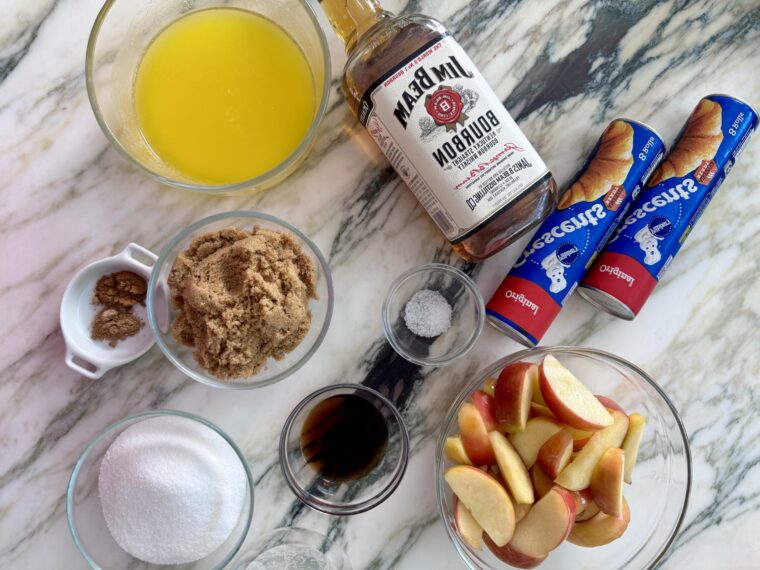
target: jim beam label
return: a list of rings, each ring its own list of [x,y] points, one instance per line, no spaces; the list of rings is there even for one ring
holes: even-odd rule
[[[363,96],[358,117],[393,166],[449,240],[455,243],[467,238],[525,194],[532,185],[549,173],[546,166],[520,129],[460,46],[452,37],[447,36],[422,48],[376,82]]]

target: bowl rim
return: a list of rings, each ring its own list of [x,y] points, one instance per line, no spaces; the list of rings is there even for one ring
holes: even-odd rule
[[[240,210],[235,210],[216,214],[199,219],[182,230],[164,247],[154,265],[147,288],[146,305],[148,322],[157,344],[165,356],[176,368],[189,377],[203,384],[216,388],[236,390],[247,390],[268,386],[284,379],[297,371],[311,358],[323,342],[331,322],[334,306],[334,290],[332,276],[327,260],[313,241],[297,228],[281,219],[263,212]],[[158,284],[158,276],[162,267],[168,262],[168,257],[173,249],[183,240],[206,225],[229,218],[247,218],[253,220],[262,220],[279,226],[297,236],[315,255],[327,285],[327,307],[324,321],[317,337],[304,355],[294,364],[268,379],[259,381],[242,382],[238,380],[225,381],[200,373],[188,367],[173,353],[164,340],[163,333],[159,327],[155,315],[155,294]]]
[[[686,483],[683,504],[671,533],[647,568],[655,568],[668,551],[675,540],[683,524],[689,503],[693,476],[692,456],[687,431],[677,410],[669,397],[654,379],[640,367],[621,357],[604,350],[588,347],[564,345],[540,346],[520,350],[493,361],[479,369],[457,394],[446,412],[436,446],[434,474],[438,512],[449,539],[462,560],[472,570],[482,570],[481,566],[475,565],[465,551],[456,532],[447,523],[447,514],[444,510],[443,501],[444,486],[443,479],[439,474],[444,455],[443,451],[447,433],[446,429],[471,390],[471,385],[476,385],[474,378],[480,379],[486,370],[498,364],[514,362],[526,357],[538,354],[551,354],[562,353],[585,357],[608,359],[633,371],[649,384],[666,404],[674,419],[683,444],[686,463]]]
[[[394,350],[405,359],[417,365],[441,367],[458,360],[472,350],[483,331],[485,322],[485,308],[484,301],[479,289],[473,280],[459,268],[442,263],[432,262],[413,267],[404,272],[395,279],[390,286],[382,305],[382,318],[385,337]],[[401,346],[394,331],[390,309],[391,302],[396,296],[406,281],[419,274],[427,272],[432,273],[439,271],[448,273],[455,279],[461,282],[472,295],[477,309],[477,323],[470,337],[459,350],[437,358],[425,358],[412,355]]]
[[[219,195],[254,189],[278,178],[305,156],[315,140],[317,132],[326,113],[332,82],[331,56],[325,32],[319,22],[313,7],[305,0],[290,0],[298,3],[308,16],[317,34],[324,68],[320,97],[320,101],[308,130],[300,142],[283,161],[270,170],[251,178],[235,183],[216,185],[183,182],[157,173],[133,157],[121,143],[107,123],[101,112],[101,108],[97,95],[93,76],[94,54],[101,28],[111,9],[119,0],[106,0],[97,15],[89,34],[85,57],[85,84],[89,101],[97,122],[109,142],[130,163],[159,182],[170,186],[201,193]],[[177,19],[191,13],[210,8],[192,9],[179,15]],[[319,86],[315,85],[315,90],[319,92]],[[302,51],[302,46],[296,42]]]
[[[266,533],[258,536],[244,551],[239,554],[239,559],[231,562],[230,570],[244,570],[254,561],[270,549],[260,547],[264,544],[269,543],[273,539],[283,537],[287,539],[296,539],[292,541],[284,542],[280,544],[304,544],[304,537],[320,542],[325,549],[334,551],[340,558],[342,565],[340,570],[353,570],[346,552],[342,544],[319,532],[305,527],[295,525],[284,527],[277,527]]]
[[[66,512],[67,524],[76,548],[92,569],[100,570],[101,566],[94,560],[81,540],[73,517],[74,503],[74,493],[79,475],[85,461],[94,448],[105,438],[126,425],[134,422],[152,417],[173,416],[185,418],[199,423],[211,429],[223,438],[230,446],[237,456],[245,472],[247,485],[250,497],[249,507],[241,535],[235,543],[232,549],[218,565],[213,570],[221,570],[230,562],[241,548],[251,529],[254,506],[254,485],[252,473],[245,457],[233,439],[226,434],[223,430],[207,419],[191,413],[173,409],[156,409],[136,413],[125,417],[110,425],[98,433],[82,451],[73,468],[68,482],[66,496]]]
[[[298,403],[288,416],[281,432],[279,443],[279,464],[284,477],[292,492],[305,504],[322,513],[341,516],[359,514],[370,510],[382,503],[392,495],[402,480],[408,466],[410,445],[408,429],[399,410],[393,402],[376,390],[363,384],[353,383],[339,383],[323,387],[310,393]],[[401,443],[401,451],[398,463],[388,483],[372,496],[358,503],[336,503],[316,498],[305,492],[296,480],[287,457],[287,447],[289,438],[295,419],[303,409],[317,399],[330,392],[337,392],[348,389],[365,392],[378,399],[391,411],[399,427]]]

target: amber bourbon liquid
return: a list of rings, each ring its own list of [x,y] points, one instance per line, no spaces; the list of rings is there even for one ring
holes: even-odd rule
[[[334,481],[348,481],[362,478],[378,465],[386,451],[389,435],[385,420],[372,403],[359,396],[349,394],[333,396],[317,404],[307,417],[302,428],[301,445],[305,459],[322,477]]]
[[[347,103],[395,169],[460,256],[468,261],[480,261],[495,253],[541,222],[555,208],[557,197],[556,183],[545,164],[461,47],[440,22],[422,15],[395,16],[383,10],[375,0],[322,0],[321,4],[336,32],[345,42],[349,57],[345,67],[343,85]]]

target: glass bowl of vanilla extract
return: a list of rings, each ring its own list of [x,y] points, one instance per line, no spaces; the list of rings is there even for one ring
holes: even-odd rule
[[[386,500],[397,488],[406,470],[409,452],[409,436],[401,415],[393,403],[374,389],[358,384],[336,384],[313,392],[298,404],[287,419],[281,434],[279,450],[280,465],[289,487],[301,501],[318,511],[334,515],[352,515],[368,511]]]

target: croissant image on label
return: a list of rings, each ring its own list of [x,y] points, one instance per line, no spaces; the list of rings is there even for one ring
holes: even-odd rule
[[[583,172],[564,194],[559,202],[558,209],[562,210],[578,202],[591,202],[604,195],[614,186],[618,186],[623,184],[633,163],[632,151],[633,141],[633,127],[624,121],[613,121],[601,136],[599,145],[594,156]]]
[[[723,134],[721,129],[722,119],[722,111],[720,103],[704,98],[699,104],[690,117],[684,131],[675,146],[653,174],[648,183],[650,187],[665,180],[675,177],[682,177],[698,168],[705,161],[710,161],[715,155],[723,139]]]

